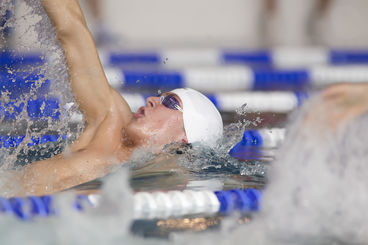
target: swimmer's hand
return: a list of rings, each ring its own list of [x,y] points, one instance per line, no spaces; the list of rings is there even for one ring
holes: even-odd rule
[[[316,122],[319,124],[326,124],[330,129],[334,130],[347,124],[351,121],[362,115],[368,111],[368,84],[337,84],[329,87],[322,91],[320,96],[312,105],[307,115],[306,121],[316,126]]]

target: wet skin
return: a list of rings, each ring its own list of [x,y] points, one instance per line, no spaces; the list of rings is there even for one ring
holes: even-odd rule
[[[26,167],[21,174],[17,173],[13,178],[18,178],[21,187],[14,193],[8,195],[43,195],[63,190],[92,180],[102,176],[129,159],[134,150],[143,146],[152,147],[152,151],[160,151],[163,146],[172,142],[186,142],[186,138],[183,123],[182,112],[170,109],[161,104],[159,97],[148,97],[146,105],[133,114],[124,98],[108,84],[91,35],[86,25],[83,14],[77,0],[41,0],[43,5],[55,28],[57,36],[64,50],[68,68],[69,79],[72,90],[86,121],[86,127],[82,135],[61,154],[49,159],[33,163]],[[180,103],[180,99],[176,96]]]

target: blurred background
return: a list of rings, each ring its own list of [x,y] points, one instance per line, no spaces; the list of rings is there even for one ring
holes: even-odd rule
[[[368,81],[368,2],[363,0],[248,0],[154,0],[80,0],[89,27],[94,37],[106,75],[111,85],[123,94],[134,111],[144,104],[147,96],[180,87],[191,87],[205,93],[221,111],[225,123],[242,122],[249,130],[274,128],[283,129],[289,113],[300,107],[312,94],[331,84],[345,82],[364,82]],[[0,119],[4,129],[7,122],[16,120],[21,116],[45,123],[45,119],[60,120],[60,109],[68,106],[59,107],[60,99],[55,91],[50,97],[50,84],[56,84],[52,79],[43,79],[40,86],[31,87],[40,80],[39,72],[33,76],[36,67],[51,59],[52,53],[46,53],[35,28],[42,17],[34,13],[24,0],[3,0],[0,12],[0,55],[2,83],[1,90]],[[3,142],[8,142],[10,135],[22,135],[21,130],[15,131],[12,122],[7,129],[2,131]],[[24,101],[26,106],[19,106],[19,95],[29,93],[32,89],[37,91],[38,98]],[[274,133],[268,141],[275,145],[281,138]],[[31,76],[19,75],[23,67],[34,67],[26,73]],[[81,115],[73,115],[71,122],[81,122]]]
[[[297,111],[306,100],[322,89],[332,84],[348,82],[353,83],[368,82],[368,0],[148,0],[80,0],[89,27],[94,37],[107,78],[111,85],[122,94],[134,111],[145,103],[146,97],[179,87],[191,87],[205,93],[221,111],[225,126],[225,137],[217,152],[226,149],[226,154],[221,155],[220,169],[209,151],[193,160],[196,169],[204,170],[204,175],[213,171],[212,166],[227,177],[227,173],[235,174],[223,188],[243,188],[247,186],[263,188],[266,165],[274,159],[275,153],[284,139],[286,123],[290,113]],[[83,129],[83,120],[69,89],[65,65],[60,49],[53,41],[52,29],[36,0],[0,0],[0,170],[12,168],[61,153],[68,140],[74,139]],[[138,177],[134,188],[157,188],[157,179],[148,179],[144,183]],[[162,175],[165,180],[165,188],[183,188],[181,182],[175,186],[166,175]],[[246,162],[245,166],[238,164],[233,158]]]
[[[365,27],[367,20],[368,2],[363,0],[230,0],[225,3],[219,0],[182,1],[158,0],[154,1],[142,0],[133,1],[129,0],[79,0],[84,12],[89,26],[95,37],[97,43],[101,46],[111,45],[120,47],[139,48],[145,47],[150,48],[196,47],[207,48],[249,48],[253,49],[283,46],[303,47],[313,45],[337,48],[362,48],[367,47],[368,31]],[[22,36],[24,39],[24,32],[35,20],[28,16],[15,27],[15,41],[20,41],[17,37]],[[22,1],[12,0],[17,2],[16,13],[18,17],[24,17],[27,12],[26,4]]]
[[[142,0],[135,1],[125,0],[121,1],[111,0],[82,0],[82,4],[91,28],[99,42],[107,41],[107,34],[111,34],[111,38],[115,36],[122,45],[137,47],[155,47],[160,48],[190,46],[199,47],[228,48],[232,47],[251,48],[260,48],[280,46],[293,46],[300,47],[314,45],[338,48],[363,48],[367,46],[368,36],[368,30],[364,27],[367,22],[368,2],[363,0],[353,0],[349,1],[339,0],[230,0],[225,3],[220,0],[182,1],[158,0],[154,1]]]

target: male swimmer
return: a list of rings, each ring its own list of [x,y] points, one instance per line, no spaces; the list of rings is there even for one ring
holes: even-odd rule
[[[80,137],[69,146],[70,152],[60,154],[52,158],[33,163],[26,167],[20,179],[22,189],[20,195],[40,195],[55,192],[93,180],[106,174],[114,167],[130,159],[133,151],[141,146],[149,146],[155,151],[160,150],[163,146],[174,142],[185,143],[201,142],[205,144],[213,145],[222,135],[223,125],[220,113],[208,98],[196,91],[188,88],[176,89],[159,97],[149,97],[146,101],[146,106],[141,107],[138,112],[133,114],[124,98],[108,84],[93,40],[77,0],[41,0],[42,4],[53,24],[58,38],[63,48],[68,68],[69,79],[73,93],[86,120],[86,128]]]

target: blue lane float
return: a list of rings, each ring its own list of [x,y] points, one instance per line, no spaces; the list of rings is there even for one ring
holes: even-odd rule
[[[226,51],[222,52],[221,58],[222,62],[223,63],[227,64],[240,63],[257,66],[255,65],[262,65],[267,66],[272,65],[273,62],[272,57],[272,52],[271,52],[267,50],[260,50],[258,51],[240,51],[236,52],[232,51]]]
[[[51,142],[65,141],[68,137],[65,135],[44,135],[36,137],[32,136],[29,140],[28,139],[27,146],[32,146],[46,143]],[[1,136],[0,134],[0,149],[3,148],[7,149],[17,147],[25,140],[25,135],[11,135]]]
[[[199,59],[202,64],[206,63],[210,65],[237,64],[244,64],[257,67],[261,66],[268,67],[274,66],[275,67],[282,66],[287,62],[291,61],[295,64],[316,65],[316,64],[331,65],[368,64],[368,50],[361,49],[331,50],[319,48],[306,48],[302,49],[286,49],[264,50],[187,50],[176,50],[148,51],[101,51],[101,55],[107,66],[118,66],[130,64],[161,65],[178,65],[192,63],[197,64]],[[0,52],[0,68],[6,68],[27,65],[42,65],[46,60],[41,53],[31,52],[20,53],[9,50]]]
[[[223,66],[225,67],[203,68],[191,68],[180,70],[164,70],[160,69],[154,70],[138,70],[106,69],[105,73],[108,78],[111,85],[118,90],[124,89],[169,90],[181,87],[191,87],[198,90],[208,92],[235,91],[260,90],[292,90],[296,91],[305,90],[311,86],[311,82],[310,71],[306,70],[286,69],[253,69],[243,66]],[[0,73],[0,80],[2,84],[0,91],[7,92],[11,98],[17,98],[23,94],[30,93],[37,95],[47,94],[49,92],[51,81],[45,78],[42,74],[17,72],[15,73],[3,73]]]
[[[307,70],[285,70],[263,69],[252,69],[248,67],[217,67],[211,69],[207,68],[199,69],[187,69],[179,71],[169,70],[142,71],[136,70],[113,71],[114,75],[109,75],[107,70],[107,76],[111,77],[115,76],[114,80],[121,81],[111,84],[118,89],[124,89],[137,90],[141,89],[156,90],[169,90],[181,87],[190,87],[199,90],[209,92],[232,91],[245,91],[249,90],[258,91],[286,90],[293,91],[304,91],[312,86],[310,74]]]
[[[54,197],[50,195],[48,196],[44,196],[14,197],[8,199],[0,196],[0,213],[7,215],[13,215],[21,220],[26,221],[33,219],[34,217],[38,217],[43,218],[57,214],[54,204]]]
[[[230,214],[236,210],[245,213],[250,212],[259,211],[260,205],[259,201],[261,195],[259,190],[253,189],[248,189],[244,190],[234,189],[236,190],[224,191],[216,191],[215,194],[220,203],[220,207],[218,212],[224,214]]]
[[[329,63],[332,64],[336,65],[351,64],[368,64],[368,50],[331,50],[329,54]]]
[[[190,87],[208,93],[213,93],[237,91],[287,91],[304,92],[311,88],[317,88],[322,87],[336,83],[347,82],[368,82],[368,65],[366,66],[319,66],[306,69],[267,69],[253,68],[246,66],[194,67],[190,68],[176,69],[136,70],[116,68],[110,68],[105,70],[108,80],[113,87],[118,90],[160,90],[165,91],[180,87]],[[15,98],[26,93],[32,93],[36,95],[48,94],[51,81],[38,74],[14,73],[16,74],[0,73],[0,79],[3,85],[0,90],[4,92],[8,92],[10,97]]]
[[[184,68],[180,70],[166,70],[162,69],[152,70],[126,70],[110,68],[105,71],[111,85],[118,90],[124,89],[135,90],[139,90],[143,89],[150,90],[170,90],[179,87],[189,87],[209,93],[215,93],[227,91],[285,91],[293,91],[300,92],[307,91],[311,88],[318,88],[337,83],[349,82],[353,83],[368,82],[368,65],[365,66],[320,66],[303,69],[265,69],[253,68],[245,66],[230,66],[208,67]]]
[[[285,138],[285,128],[272,128],[268,129],[264,129],[254,130],[245,130],[242,137],[241,141],[234,145],[229,151],[229,155],[240,160],[252,160],[260,158],[263,156],[261,150],[272,148],[276,148],[281,145]]]
[[[161,58],[158,53],[151,52],[141,53],[137,52],[123,53],[115,52],[117,53],[110,53],[108,60],[109,64],[113,65],[117,65],[135,63],[153,64],[157,64],[161,62]]]
[[[154,219],[174,217],[179,217],[191,215],[212,215],[217,214],[224,215],[228,215],[235,212],[246,213],[257,212],[260,208],[262,192],[257,189],[234,189],[236,190],[208,191],[194,191],[190,190],[180,191],[158,192],[138,192],[133,195],[134,205],[134,219]],[[37,218],[43,218],[60,214],[62,211],[55,208],[55,196],[51,195],[46,196],[35,196],[6,198],[0,197],[0,213],[7,215],[13,215],[23,221],[28,221]],[[98,195],[77,195],[74,202],[70,205],[76,210],[81,212],[87,207],[98,207],[102,197]]]
[[[29,65],[34,66],[38,66],[44,64],[46,60],[44,56],[40,53],[31,52],[27,53],[20,53],[8,50],[4,50],[6,51],[0,51],[0,71],[7,71],[7,70]]]
[[[254,78],[252,88],[252,90],[269,90],[267,91],[274,90],[305,90],[311,86],[311,80],[309,76],[309,72],[306,70],[253,70]]]
[[[17,72],[14,73],[0,72],[0,82],[1,80],[0,92],[6,93],[10,99],[18,98],[24,94],[31,94],[36,96],[46,94],[50,91],[50,84],[51,86],[50,80],[45,78],[44,75],[35,73]]]
[[[182,65],[190,63],[196,64],[199,60],[211,65],[234,64],[244,64],[257,67],[261,66],[268,67],[275,66],[273,67],[283,66],[291,60],[294,64],[313,65],[319,64],[328,65],[368,64],[368,50],[332,50],[317,48],[309,48],[304,49],[286,49],[264,50],[205,50],[163,50],[159,52],[132,52],[128,51],[106,52],[102,52],[106,63],[105,65],[112,66],[120,66],[130,64],[170,65]]]
[[[25,109],[29,118],[33,120],[39,119],[42,120],[46,120],[50,118],[53,120],[60,120],[60,115],[59,106],[60,102],[59,99],[50,97],[51,98],[45,98],[41,97],[36,99],[29,99],[26,103],[20,100],[15,100],[5,103],[0,101],[0,119],[9,120],[14,120],[20,117],[22,112]]]
[[[149,72],[131,71],[127,71],[121,73],[123,77],[124,84],[121,84],[123,87],[134,88],[161,89],[174,89],[179,87],[183,87],[184,82],[184,78],[180,72],[172,71],[163,71]]]

